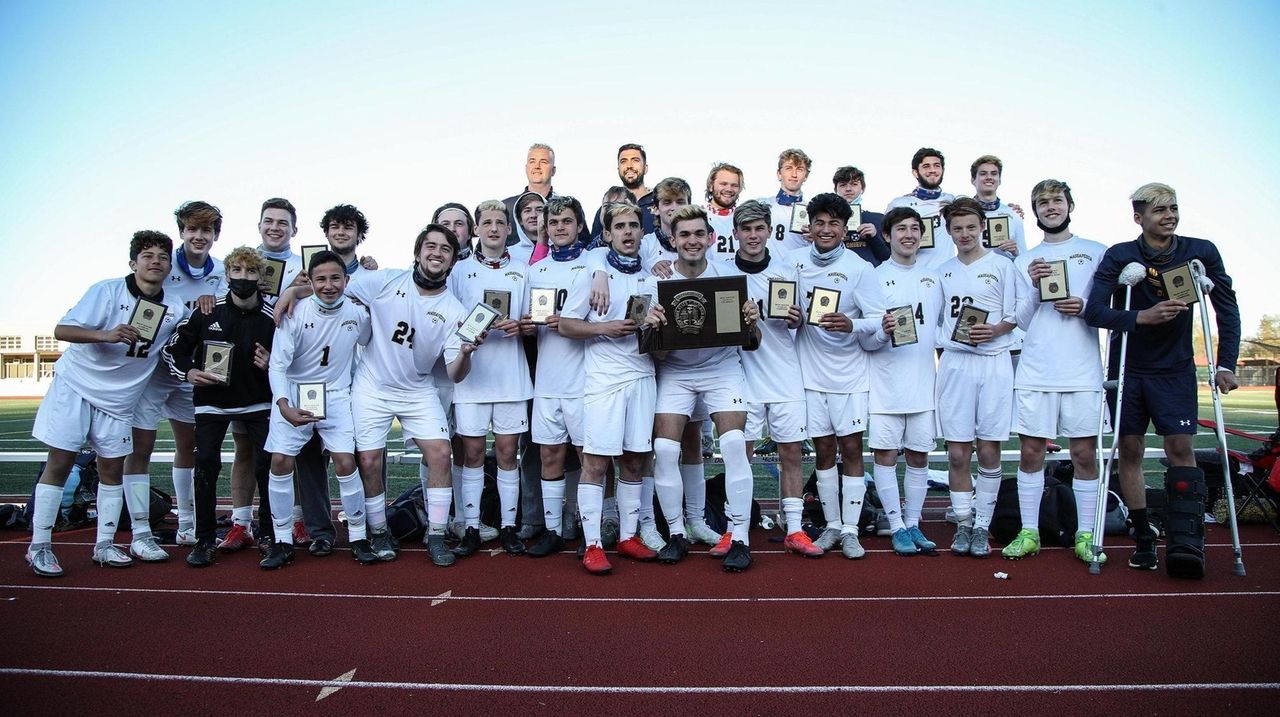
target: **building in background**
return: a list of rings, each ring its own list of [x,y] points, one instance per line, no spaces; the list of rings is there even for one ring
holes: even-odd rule
[[[54,364],[66,348],[66,344],[57,340],[51,335],[24,336],[13,334],[0,334],[0,397],[43,397],[52,379]]]

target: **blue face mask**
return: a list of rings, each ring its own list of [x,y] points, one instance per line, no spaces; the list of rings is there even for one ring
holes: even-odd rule
[[[331,303],[327,303],[321,299],[319,295],[314,292],[311,297],[314,302],[324,311],[332,311],[340,307],[344,302],[345,298],[345,294],[339,295],[338,299]]]

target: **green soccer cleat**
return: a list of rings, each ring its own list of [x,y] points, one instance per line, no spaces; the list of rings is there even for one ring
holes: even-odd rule
[[[1002,558],[1013,560],[1018,560],[1036,555],[1040,549],[1040,537],[1039,530],[1023,528],[1017,535],[1002,551]]]
[[[1074,552],[1077,557],[1084,562],[1091,564],[1093,560],[1093,537],[1092,532],[1082,531],[1075,534]],[[1098,558],[1099,564],[1105,564],[1107,560],[1106,553],[1099,553]]]

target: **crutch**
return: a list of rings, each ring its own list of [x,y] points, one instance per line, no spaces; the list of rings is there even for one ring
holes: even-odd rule
[[[1197,259],[1191,261],[1189,265],[1198,301],[1202,331],[1209,370],[1209,381],[1215,415],[1215,427],[1221,453],[1227,505],[1232,538],[1235,563],[1233,572],[1239,576],[1245,576],[1234,498],[1227,441],[1224,426],[1221,397],[1216,380],[1216,370],[1217,366],[1212,337],[1212,331],[1205,296],[1213,290],[1213,283],[1206,275],[1205,267],[1201,261]]]
[[[1117,380],[1104,382],[1104,400],[1098,423],[1097,450],[1100,458],[1093,538],[1093,558],[1089,566],[1089,574],[1100,575],[1108,491],[1111,469],[1117,453],[1125,375],[1125,366],[1127,355],[1128,331],[1122,331]],[[1121,272],[1118,278],[1118,284],[1125,286],[1124,311],[1130,310],[1133,287],[1143,280],[1146,274],[1146,268],[1138,262],[1130,262]],[[1106,411],[1105,390],[1114,386],[1116,392],[1116,410],[1113,423],[1112,446],[1103,458]],[[1109,366],[1111,341],[1109,333],[1108,338],[1105,364]]]

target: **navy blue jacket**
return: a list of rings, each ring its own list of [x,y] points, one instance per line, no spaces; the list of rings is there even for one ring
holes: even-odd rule
[[[861,215],[862,222],[872,224],[875,228],[875,235],[865,240],[860,237],[855,238],[851,232],[845,243],[846,247],[852,250],[860,257],[874,266],[877,266],[891,256],[891,250],[881,233],[884,214],[864,210]]]

